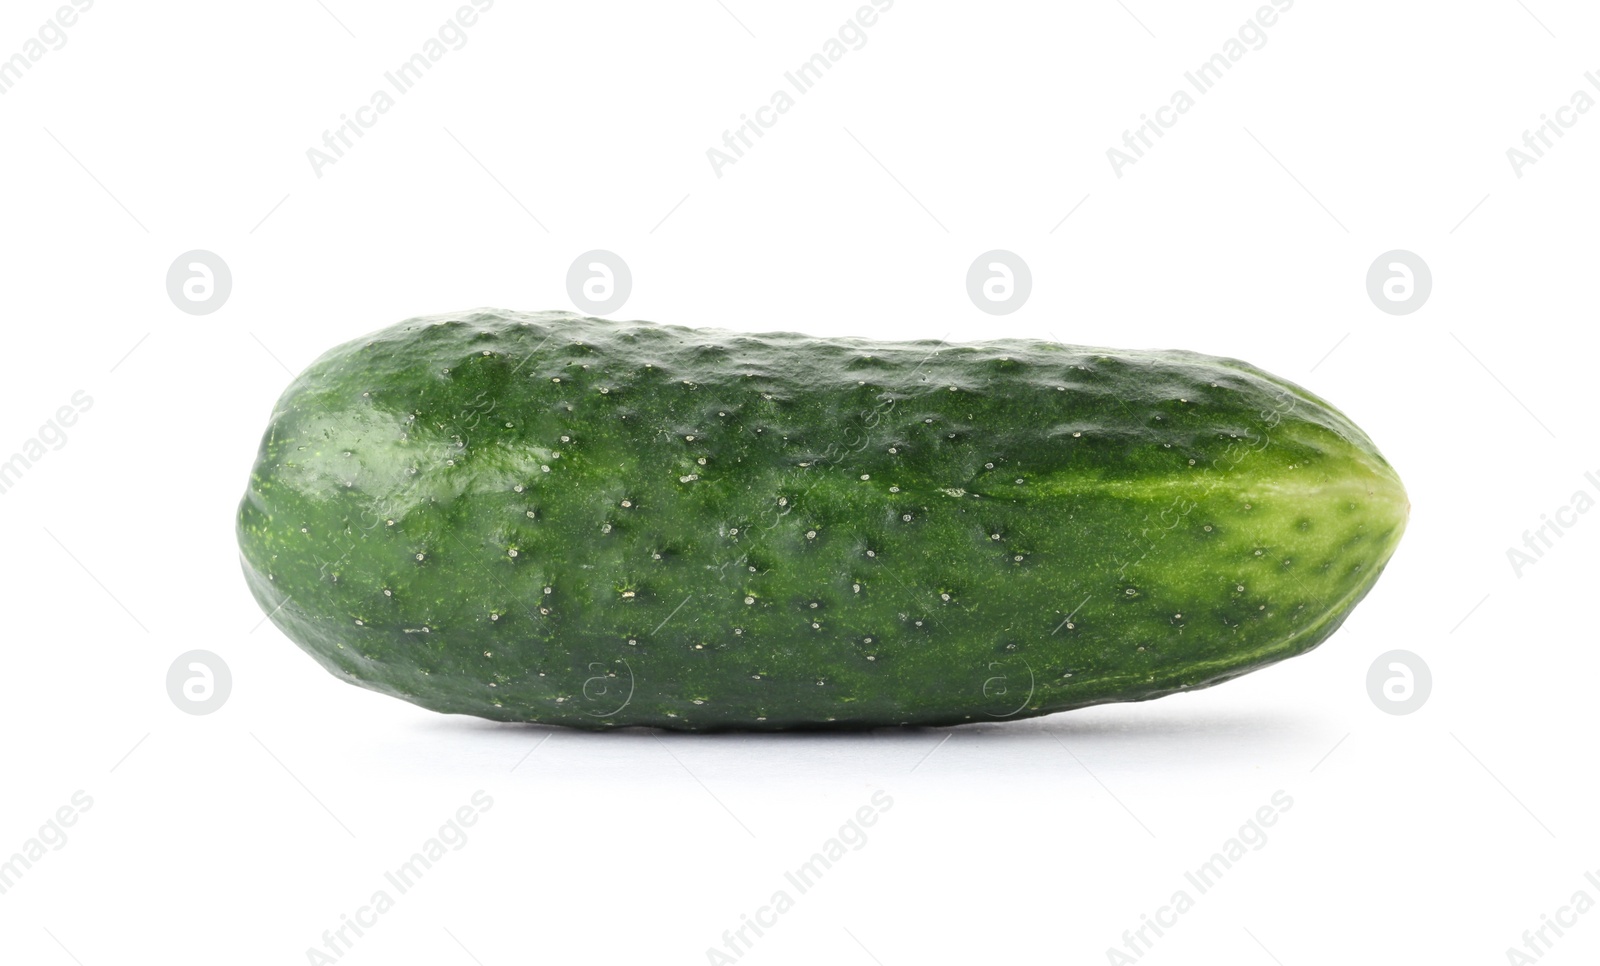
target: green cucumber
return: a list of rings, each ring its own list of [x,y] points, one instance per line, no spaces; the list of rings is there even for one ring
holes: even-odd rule
[[[569,313],[483,310],[410,320],[328,351],[292,383],[273,412],[236,522],[243,566],[253,596],[285,634],[341,679],[443,712],[598,729],[632,724],[690,730],[941,725],[1043,714],[1206,687],[1309,650],[1331,635],[1374,584],[1401,537],[1410,506],[1400,480],[1367,436],[1329,403],[1243,362],[1182,351],[1117,351],[1013,339],[966,345],[741,333],[589,318]]]

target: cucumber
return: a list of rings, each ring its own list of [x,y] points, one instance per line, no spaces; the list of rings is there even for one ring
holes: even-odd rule
[[[1399,478],[1366,435],[1323,399],[1243,362],[1182,351],[1115,351],[1017,339],[963,345],[735,332],[587,318],[567,312],[477,311],[412,319],[328,351],[293,382],[272,413],[236,523],[243,568],[255,600],[284,633],[340,679],[442,712],[597,729],[634,725],[693,730],[942,725],[1036,715],[1207,687],[1311,649],[1332,634],[1371,588],[1399,542],[1410,507]]]

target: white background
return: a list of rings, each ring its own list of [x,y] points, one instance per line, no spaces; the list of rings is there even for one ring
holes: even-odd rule
[[[855,2],[499,3],[337,163],[315,175],[305,153],[440,28],[452,2],[253,4],[97,2],[0,100],[0,260],[4,297],[0,459],[18,450],[80,389],[94,405],[0,500],[6,656],[0,712],[0,859],[22,845],[81,789],[94,804],[0,899],[0,958],[15,963],[301,963],[478,789],[494,800],[471,833],[342,956],[345,963],[701,962],[878,790],[893,807],[742,959],[748,963],[1102,962],[1279,789],[1294,800],[1267,837],[1142,956],[1146,963],[1497,963],[1582,889],[1600,861],[1592,778],[1597,639],[1593,605],[1600,513],[1586,516],[1520,577],[1506,555],[1600,470],[1594,427],[1597,109],[1518,178],[1505,152],[1600,72],[1600,11],[1572,0],[1298,3],[1142,160],[1116,177],[1105,153],[1251,17],[1254,2],[899,3],[738,162],[715,175],[705,153],[851,17]],[[1412,495],[1411,527],[1386,575],[1340,633],[1313,653],[1210,691],[1005,724],[845,736],[588,735],[436,715],[335,681],[275,630],[251,601],[237,567],[232,518],[271,405],[290,377],[327,347],[412,315],[482,306],[571,308],[563,279],[575,255],[599,247],[631,264],[635,290],[619,317],[739,329],[970,340],[1006,334],[1121,347],[1180,347],[1245,358],[1333,400],[1377,440]],[[968,263],[994,247],[1018,252],[1033,268],[1033,296],[1012,316],[981,314],[963,290]],[[233,296],[211,316],[178,312],[163,286],[169,264],[189,249],[214,250],[233,268]],[[1391,248],[1416,251],[1433,268],[1432,298],[1410,316],[1381,313],[1364,290],[1368,265]],[[233,670],[232,697],[212,715],[184,714],[166,693],[168,664],[196,647],[219,653]],[[1367,694],[1368,665],[1394,647],[1416,652],[1433,670],[1432,696],[1415,714],[1387,715]],[[0,58],[16,53],[54,13],[52,2],[16,0],[0,10]],[[1591,963],[1600,949],[1600,913],[1588,912],[1545,954],[1545,963]]]

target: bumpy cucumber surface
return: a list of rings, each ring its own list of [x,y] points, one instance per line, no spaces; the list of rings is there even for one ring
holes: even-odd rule
[[[1205,687],[1311,649],[1330,635],[1375,583],[1401,536],[1410,506],[1399,479],[1365,434],[1324,400],[1243,362],[1180,351],[1118,351],[1012,339],[964,345],[727,332],[540,312],[477,311],[409,320],[329,351],[295,380],[274,410],[236,522],[244,571],[255,598],[281,630],[337,677],[439,711],[597,729],[633,724],[692,730],[949,724],[1036,715]]]

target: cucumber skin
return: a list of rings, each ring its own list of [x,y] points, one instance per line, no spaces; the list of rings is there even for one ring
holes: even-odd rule
[[[241,558],[250,591],[280,629],[339,678],[443,712],[598,729],[637,725],[689,730],[937,725],[1030,716],[1205,687],[1309,650],[1333,633],[1378,578],[1402,534],[1409,506],[1398,478],[1364,433],[1325,401],[1245,363],[1181,351],[1121,352],[1014,339],[959,345],[764,335],[490,309],[409,320],[329,351],[296,379],[276,405],[237,519]]]

